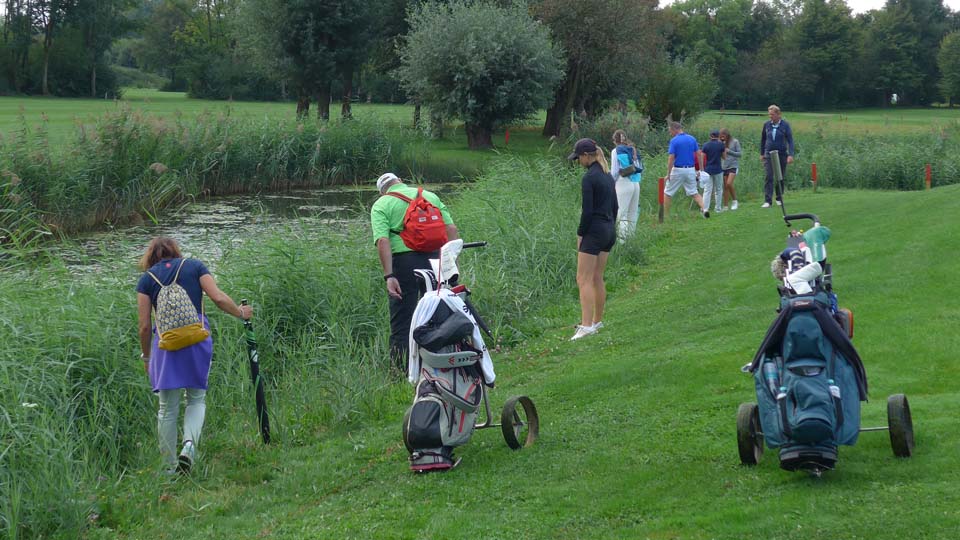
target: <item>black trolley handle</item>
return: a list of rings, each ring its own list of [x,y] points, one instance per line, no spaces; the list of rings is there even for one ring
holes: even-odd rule
[[[809,213],[800,213],[796,214],[790,214],[784,216],[784,220],[788,226],[790,226],[790,220],[808,219],[814,222],[814,227],[820,226],[820,221],[817,215]]]

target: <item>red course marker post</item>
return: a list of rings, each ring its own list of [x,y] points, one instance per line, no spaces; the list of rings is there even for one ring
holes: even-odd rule
[[[510,136],[509,128],[508,127],[505,131],[505,145],[507,145],[509,144]]]
[[[811,170],[813,187],[813,191],[816,193],[818,180],[817,167],[816,163],[812,163],[811,166]]]
[[[664,202],[665,178],[661,176],[658,180],[658,201],[659,205],[658,218],[659,223],[663,223],[664,219]]]
[[[931,166],[928,162],[925,167],[925,179],[926,189],[929,190],[931,189],[932,179],[932,173]]]

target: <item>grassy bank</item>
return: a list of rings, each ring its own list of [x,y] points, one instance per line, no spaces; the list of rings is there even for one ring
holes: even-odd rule
[[[885,396],[906,391],[914,410],[918,447],[912,460],[894,459],[885,433],[864,434],[856,447],[842,449],[839,469],[819,480],[780,471],[770,452],[756,469],[737,464],[734,419],[737,404],[754,399],[752,381],[738,370],[750,358],[775,314],[776,295],[767,264],[783,244],[786,229],[774,211],[749,208],[705,221],[679,208],[671,225],[657,228],[646,214],[638,241],[645,247],[643,261],[616,259],[609,269],[611,295],[605,330],[600,335],[574,344],[568,341],[576,309],[570,270],[551,290],[551,310],[541,312],[543,334],[495,357],[500,377],[493,398],[496,405],[515,392],[533,395],[542,413],[541,439],[533,448],[510,452],[495,431],[479,432],[462,452],[465,462],[448,475],[414,477],[407,471],[397,428],[410,388],[397,389],[378,416],[327,431],[318,429],[296,444],[285,438],[269,449],[258,446],[252,425],[240,435],[231,422],[213,424],[203,472],[191,481],[156,484],[148,467],[136,469],[101,495],[101,524],[87,533],[93,538],[272,537],[335,536],[339,538],[722,538],[947,538],[960,524],[955,512],[957,472],[951,418],[957,415],[955,309],[941,300],[943,286],[960,266],[954,255],[960,235],[956,223],[941,218],[957,211],[957,187],[905,194],[845,191],[794,196],[795,209],[818,213],[835,232],[829,246],[841,303],[857,313],[857,344],[870,376],[871,402],[864,406],[863,425],[883,425]],[[278,403],[299,399],[316,387],[306,378],[294,388],[269,396]],[[571,237],[573,222],[533,237],[538,242]],[[479,284],[477,302],[481,309],[490,299]],[[214,408],[222,418],[237,414],[225,405]],[[488,257],[477,255],[463,266],[471,269]],[[542,258],[572,256],[545,250]],[[545,200],[538,202],[545,211],[559,209]]]
[[[656,226],[654,212],[644,211],[638,238],[614,250],[608,272],[610,303],[603,334],[574,344],[567,342],[577,315],[573,251],[578,171],[513,160],[501,164],[451,205],[464,237],[491,241],[489,248],[465,253],[460,262],[478,307],[498,328],[505,350],[495,355],[499,376],[494,408],[510,394],[529,393],[541,408],[542,438],[533,448],[511,453],[494,430],[479,432],[462,453],[466,462],[448,476],[413,477],[406,471],[398,423],[412,390],[387,375],[385,298],[365,226],[330,239],[296,227],[267,233],[211,262],[225,291],[253,299],[276,441],[269,449],[259,445],[239,322],[211,313],[217,345],[201,465],[191,480],[158,480],[153,421],[154,402],[136,357],[132,261],[101,273],[97,281],[77,280],[60,268],[21,274],[1,281],[0,363],[4,392],[0,481],[0,521],[7,536],[76,538],[273,537],[410,538],[433,537],[607,538],[640,537],[705,538],[803,538],[939,536],[960,526],[954,515],[956,471],[950,418],[956,414],[954,309],[941,301],[942,287],[957,270],[958,225],[941,217],[957,212],[957,187],[910,193],[842,191],[792,194],[791,210],[817,212],[835,232],[829,247],[842,302],[857,314],[857,343],[868,367],[872,393],[863,424],[882,425],[885,395],[903,391],[910,397],[917,426],[918,454],[909,462],[893,459],[884,434],[865,434],[856,448],[843,448],[839,470],[817,481],[779,471],[771,454],[754,470],[737,465],[733,415],[739,402],[752,400],[752,382],[737,369],[751,357],[774,313],[776,293],[766,265],[781,247],[786,230],[775,211],[749,207],[705,221],[678,204],[668,226]],[[898,514],[906,499],[922,511]]]
[[[74,537],[92,518],[97,528],[121,526],[144,517],[127,515],[131,510],[116,491],[126,474],[153,476],[156,462],[153,440],[153,400],[135,353],[134,310],[135,261],[116,261],[106,254],[102,272],[92,279],[71,275],[66,268],[53,265],[14,274],[0,284],[4,315],[0,323],[0,372],[4,386],[18,391],[4,394],[0,405],[10,421],[0,424],[0,437],[7,449],[0,458],[0,524],[26,537]],[[386,368],[386,298],[365,224],[333,236],[294,225],[282,230],[268,230],[237,248],[226,247],[222,259],[207,261],[215,269],[223,288],[236,298],[250,297],[256,306],[264,370],[270,383],[270,406],[277,444],[297,448],[374,423],[388,422],[394,410],[409,399],[406,385],[392,383]],[[558,298],[572,299],[569,284],[574,262],[568,255],[572,240],[551,234],[576,219],[576,172],[507,159],[452,206],[463,236],[492,242],[484,251],[464,254],[464,267],[480,291],[477,300],[504,347],[536,335],[568,314],[556,308]],[[219,404],[208,416],[208,437],[203,445],[212,465],[220,453],[240,456],[252,448],[249,384],[239,323],[215,311],[211,315],[217,344],[210,402]],[[641,255],[638,246],[620,252],[615,260],[637,262]],[[272,472],[239,473],[254,483],[274,476]],[[523,180],[543,177],[533,198]],[[204,467],[197,477],[216,473]]]
[[[82,129],[65,153],[53,151],[46,133],[25,130],[0,142],[0,170],[6,195],[0,202],[5,215],[0,224],[5,231],[15,230],[6,220],[29,215],[52,230],[73,233],[113,224],[130,224],[153,218],[167,207],[187,199],[233,193],[266,191],[308,186],[317,187],[376,177],[384,170],[395,170],[409,176],[431,171],[416,137],[378,123],[359,121],[321,127],[311,123],[256,121],[217,115],[201,115],[192,119],[177,117],[167,120],[126,109],[101,117],[95,127]]]
[[[38,244],[50,231],[69,233],[153,219],[168,206],[190,198],[369,180],[386,170],[436,181],[475,177],[499,154],[556,158],[570,142],[543,140],[538,125],[515,126],[494,136],[498,148],[482,152],[467,150],[461,125],[448,125],[443,139],[430,140],[421,132],[402,127],[413,114],[410,106],[357,104],[355,122],[320,125],[310,120],[298,124],[291,117],[289,103],[217,102],[187,99],[181,94],[130,89],[123,101],[22,98],[0,98],[0,213],[0,244],[24,248]],[[923,189],[925,164],[932,164],[934,186],[950,184],[960,179],[960,156],[950,150],[960,144],[960,112],[909,110],[787,115],[796,129],[797,161],[788,171],[788,182],[794,189],[810,187],[811,165],[817,163],[821,186],[908,190]],[[763,173],[754,136],[765,118],[754,113],[707,113],[688,130],[704,142],[710,128],[726,126],[743,142],[744,155],[737,184],[744,200],[762,192]],[[666,155],[648,154],[646,177],[652,181],[664,167]],[[668,138],[661,132],[647,132],[647,151],[662,151]],[[589,133],[605,143],[612,128]]]

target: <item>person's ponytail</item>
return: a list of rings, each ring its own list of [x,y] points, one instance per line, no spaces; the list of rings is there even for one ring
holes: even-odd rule
[[[605,158],[604,150],[598,146],[595,154],[596,160],[601,166],[604,172],[605,173],[609,174],[610,168]]]

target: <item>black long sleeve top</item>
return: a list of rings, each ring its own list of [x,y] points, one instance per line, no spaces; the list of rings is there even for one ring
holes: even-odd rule
[[[618,205],[614,180],[609,174],[604,172],[600,164],[596,162],[590,165],[581,182],[582,194],[582,211],[577,236],[583,236],[600,222],[613,224],[618,211]]]

